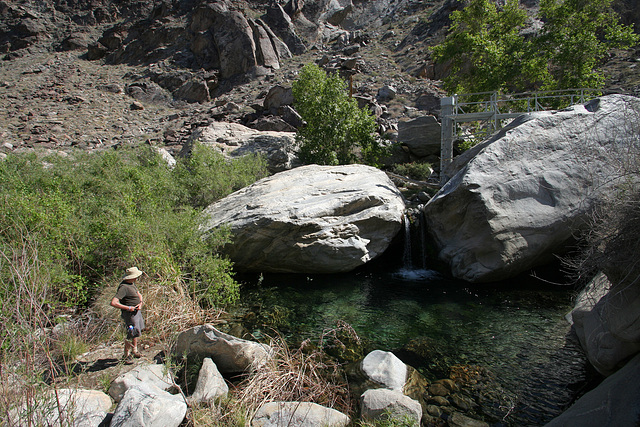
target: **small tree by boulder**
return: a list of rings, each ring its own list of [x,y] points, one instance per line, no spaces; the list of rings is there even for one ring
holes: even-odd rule
[[[346,82],[337,75],[329,75],[315,64],[307,64],[302,70],[299,77],[293,84],[294,105],[306,123],[298,132],[300,147],[299,156],[302,162],[307,164],[340,165],[355,163],[360,158],[364,163],[376,165],[384,150],[375,134],[375,119],[369,111],[358,108],[356,100],[349,97],[346,88]]]

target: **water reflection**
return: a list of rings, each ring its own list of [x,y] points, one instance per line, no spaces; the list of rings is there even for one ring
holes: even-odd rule
[[[325,276],[266,275],[259,288],[249,286],[244,299],[266,311],[276,307],[280,317],[278,328],[293,342],[318,338],[324,330],[334,327],[338,321],[348,322],[367,344],[368,350],[379,349],[393,351],[404,361],[419,370],[431,380],[448,377],[450,365],[475,365],[485,368],[496,380],[493,400],[484,402],[483,414],[488,421],[510,425],[540,425],[557,416],[576,394],[575,384],[584,380],[586,365],[579,348],[566,339],[569,327],[564,318],[571,306],[571,291],[538,282],[527,283],[523,281],[487,286],[474,286],[446,278],[433,270],[423,269],[399,269],[391,272],[361,271],[350,274]]]

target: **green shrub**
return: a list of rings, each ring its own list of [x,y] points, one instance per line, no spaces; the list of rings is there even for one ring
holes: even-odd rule
[[[412,162],[412,163],[397,164],[393,165],[393,172],[394,172],[400,175],[408,177],[415,180],[426,181],[430,176],[432,172],[431,164],[429,163]]]
[[[296,134],[300,144],[299,156],[302,162],[308,164],[336,165],[349,164],[359,161],[377,166],[381,158],[385,155],[385,150],[375,133],[376,127],[374,118],[369,111],[358,108],[357,102],[348,95],[346,82],[337,75],[329,75],[319,67],[313,64],[306,64],[292,87],[295,107],[306,123]]]
[[[29,286],[39,287],[40,303],[53,307],[83,305],[90,301],[99,282],[115,280],[127,266],[136,265],[152,276],[188,281],[195,297],[205,305],[221,305],[235,301],[238,294],[238,285],[233,278],[231,262],[219,254],[219,248],[227,242],[230,236],[227,230],[220,230],[204,241],[199,231],[200,212],[203,207],[266,175],[265,161],[258,157],[250,156],[231,162],[213,150],[198,145],[190,158],[180,160],[172,170],[151,147],[128,151],[112,151],[97,153],[75,152],[71,155],[12,154],[0,163],[0,227],[0,295],[4,301],[12,301],[12,291],[27,269],[34,277]]]

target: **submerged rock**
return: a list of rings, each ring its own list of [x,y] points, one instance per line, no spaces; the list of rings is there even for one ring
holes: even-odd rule
[[[458,157],[444,173],[451,178],[424,208],[430,232],[439,246],[439,257],[449,264],[455,277],[472,282],[486,282],[506,279],[553,259],[554,254],[562,252],[578,230],[585,225],[595,201],[611,190],[616,183],[619,168],[626,158],[626,148],[638,141],[637,127],[632,124],[640,112],[640,99],[621,95],[610,95],[560,111],[531,113],[520,117],[487,141]]]
[[[208,207],[203,213],[206,219],[203,229],[206,232],[227,223],[231,228],[234,242],[223,248],[239,270],[299,273],[329,273],[348,272],[381,255],[401,228],[405,205],[401,194],[383,171],[363,165],[327,166],[310,165],[272,175],[234,193]]]

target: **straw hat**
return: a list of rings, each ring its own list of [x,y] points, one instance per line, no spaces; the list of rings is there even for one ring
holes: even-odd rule
[[[126,274],[123,278],[123,280],[133,279],[137,278],[143,274],[142,270],[141,272],[137,267],[131,267],[126,270]]]

